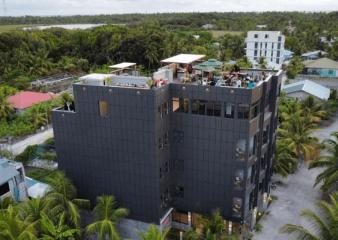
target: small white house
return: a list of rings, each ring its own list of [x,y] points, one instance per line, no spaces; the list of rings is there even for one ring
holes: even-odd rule
[[[312,96],[316,98],[315,99],[324,101],[329,99],[330,95],[330,89],[323,86],[312,81],[308,80],[303,80],[305,81],[301,81],[286,85],[284,85],[282,90],[286,93],[286,95],[290,97],[295,98],[302,100],[306,99],[308,96]]]

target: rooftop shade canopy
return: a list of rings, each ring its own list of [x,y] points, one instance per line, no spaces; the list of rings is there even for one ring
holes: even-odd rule
[[[180,54],[163,60],[160,62],[165,63],[169,63],[186,64],[190,64],[196,61],[203,59],[205,56],[206,55],[189,54]]]
[[[125,69],[136,65],[136,63],[124,62],[121,63],[109,66],[109,68],[118,69]]]

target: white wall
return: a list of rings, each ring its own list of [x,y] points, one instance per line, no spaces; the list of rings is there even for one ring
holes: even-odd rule
[[[255,65],[259,65],[258,64],[260,57],[264,57],[266,61],[269,68],[273,69],[280,69],[284,60],[283,58],[284,54],[284,50],[285,36],[280,33],[282,32],[276,31],[250,31],[247,33],[246,44],[246,55],[251,62]]]

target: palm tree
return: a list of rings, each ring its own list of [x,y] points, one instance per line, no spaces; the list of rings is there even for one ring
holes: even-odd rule
[[[11,197],[7,197],[3,199],[0,201],[0,211],[2,210],[6,210],[9,206],[14,204],[13,199]]]
[[[147,232],[139,232],[139,234],[138,234],[141,240],[166,240],[169,231],[168,230],[160,231],[156,226],[152,224],[149,228]]]
[[[7,100],[7,97],[1,94],[0,97],[0,121],[3,120],[8,120],[8,119],[12,114],[14,111],[13,107],[10,104]]]
[[[29,111],[29,118],[35,129],[37,129],[42,126],[46,125],[48,121],[47,118],[48,120],[47,112],[43,112],[37,107],[32,107]]]
[[[76,236],[80,234],[80,230],[77,228],[73,228],[66,224],[65,221],[65,214],[61,214],[57,220],[56,222],[55,222],[44,213],[41,213],[41,221],[42,235],[41,240],[73,240],[77,237]]]
[[[0,213],[0,240],[33,240],[37,239],[35,235],[36,233],[34,226],[34,223],[32,223],[26,220],[21,218],[20,214],[18,212],[14,207],[10,205],[6,210],[1,210]]]
[[[39,233],[41,229],[40,225],[41,221],[41,215],[42,213],[46,213],[48,209],[48,202],[46,199],[38,198],[36,199],[32,199],[28,201],[21,203],[18,207],[19,210],[22,217],[28,221],[34,224],[37,231]]]
[[[324,191],[328,191],[330,189],[335,186],[337,186],[338,180],[338,132],[337,132],[330,134],[336,139],[329,139],[325,141],[327,151],[330,155],[321,156],[313,161],[312,163],[311,161],[309,168],[324,167],[325,169],[323,172],[318,175],[316,179],[315,186],[319,184],[319,183],[323,183],[322,187],[321,187]]]
[[[306,229],[305,227],[291,224],[286,224],[281,228],[281,232],[296,235],[297,239],[308,240],[329,240],[338,239],[338,218],[337,220],[338,212],[338,193],[330,196],[331,203],[323,201],[318,201],[317,205],[321,211],[319,215],[310,210],[306,209],[301,212],[300,216],[305,218],[311,222],[311,229]]]
[[[321,104],[315,101],[314,97],[313,96],[309,96],[301,103],[304,117],[305,116],[310,116],[311,120],[315,123],[318,123],[323,119],[327,117],[327,112],[323,110],[323,108]]]
[[[92,234],[97,234],[99,240],[105,240],[107,239],[112,240],[116,240],[120,239],[118,232],[116,228],[116,225],[120,218],[126,217],[128,214],[128,210],[124,208],[116,208],[116,204],[115,200],[113,196],[104,196],[106,195],[97,197],[97,204],[93,211],[94,213],[96,222],[90,224],[86,227],[87,233]]]
[[[207,232],[209,229],[211,234],[215,234],[218,236],[222,235],[223,231],[225,227],[224,224],[224,220],[220,213],[220,212],[218,209],[214,211],[213,212],[210,217],[207,218],[202,220],[204,223],[205,232]]]
[[[318,141],[319,140],[311,135],[313,128],[314,130],[314,125],[309,117],[303,117],[299,114],[295,114],[278,130],[279,136],[280,141],[288,147],[299,159],[303,159],[307,161],[313,159],[317,153]]]
[[[56,172],[53,177],[48,179],[48,183],[49,183],[51,187],[51,191],[49,191],[46,195],[49,204],[48,204],[51,215],[59,217],[63,213],[67,214],[65,216],[67,220],[71,225],[75,226],[79,226],[80,220],[79,207],[89,208],[90,203],[89,200],[76,198],[77,193],[75,188],[69,179],[65,175],[63,172]]]
[[[289,174],[295,172],[297,168],[298,162],[296,158],[294,153],[288,148],[286,144],[282,144],[284,143],[280,140],[277,140],[276,143],[275,159],[273,167],[274,172],[279,174],[284,177],[285,177]]]
[[[297,98],[296,100],[288,98],[284,96],[283,95],[280,99],[279,109],[278,107],[280,121],[282,125],[282,127],[284,122],[288,122],[295,114],[300,114],[302,111],[301,107],[301,103],[300,103]]]

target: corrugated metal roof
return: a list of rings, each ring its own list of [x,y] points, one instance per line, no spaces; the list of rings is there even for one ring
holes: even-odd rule
[[[310,61],[308,61],[304,62],[305,68],[310,68],[327,69],[337,69],[338,71],[338,62],[335,61],[328,58],[321,58],[316,60]]]
[[[131,67],[136,65],[136,63],[127,62],[123,62],[121,63],[109,66],[110,68],[119,69],[123,69]]]
[[[102,81],[106,79],[106,78],[110,78],[115,75],[113,74],[105,74],[94,73],[90,74],[83,76],[79,78],[80,80],[95,81]]]
[[[16,109],[25,109],[31,107],[32,105],[51,100],[55,97],[55,94],[51,93],[46,93],[27,91],[23,91],[9,97],[8,98],[8,102]]]
[[[0,159],[0,185],[7,182],[14,177],[20,173],[15,169],[15,167],[9,164],[8,160],[4,159]]]
[[[308,94],[312,95],[317,98],[322,100],[326,100],[329,98],[330,94],[330,89],[323,86],[312,81],[308,80],[303,80],[305,81],[301,81],[294,83],[286,85],[284,85],[283,90],[286,94],[292,93],[296,92],[301,91],[307,92]]]
[[[161,60],[161,62],[166,63],[174,63],[189,64],[196,61],[203,59],[205,56],[206,55],[189,54],[180,54],[163,60]]]
[[[309,52],[307,52],[302,54],[301,56],[304,57],[308,57],[314,55],[320,54],[324,55],[327,54],[325,51],[317,50]]]

